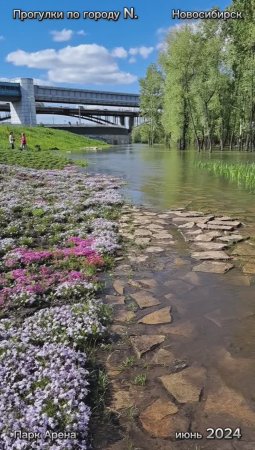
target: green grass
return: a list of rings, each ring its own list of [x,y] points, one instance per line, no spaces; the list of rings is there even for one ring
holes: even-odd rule
[[[219,175],[227,179],[235,182],[239,185],[254,191],[255,189],[255,163],[226,163],[219,161],[213,161],[209,162],[198,162],[197,165],[199,168],[208,170],[209,172],[214,174]]]
[[[62,169],[68,165],[75,164],[84,167],[87,165],[86,161],[71,160],[70,158],[56,154],[52,151],[43,151],[39,152],[27,150],[22,151],[18,150],[0,150],[0,164],[15,165],[28,168],[41,169]]]
[[[80,136],[70,132],[40,126],[34,127],[15,126],[9,125],[0,125],[0,141],[1,149],[9,149],[9,140],[8,140],[10,131],[13,132],[16,140],[15,145],[18,149],[20,145],[20,137],[22,132],[26,133],[28,150],[36,150],[36,146],[40,146],[42,151],[51,150],[71,151],[86,150],[86,148],[97,147],[101,148],[108,147],[108,145],[101,141],[91,139],[85,136]]]

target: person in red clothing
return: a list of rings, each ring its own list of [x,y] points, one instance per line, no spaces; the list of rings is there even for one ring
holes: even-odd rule
[[[22,133],[21,138],[21,144],[20,148],[21,150],[25,150],[27,145],[27,141],[26,138],[25,133]]]

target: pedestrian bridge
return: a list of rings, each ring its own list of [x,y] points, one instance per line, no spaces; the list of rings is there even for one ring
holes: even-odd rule
[[[33,79],[27,78],[21,78],[20,83],[0,82],[0,101],[9,102],[10,104],[11,119],[13,124],[19,124],[36,125],[36,102],[67,104],[74,104],[91,105],[117,107],[126,107],[139,108],[140,99],[138,94],[122,93],[95,90],[77,89],[66,88],[34,85]]]

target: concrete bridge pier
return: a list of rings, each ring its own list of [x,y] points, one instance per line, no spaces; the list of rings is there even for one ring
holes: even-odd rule
[[[120,124],[121,126],[125,126],[125,117],[124,116],[120,116]]]
[[[134,117],[129,117],[128,122],[128,127],[129,131],[133,131],[132,130],[134,126]]]
[[[20,81],[21,99],[18,101],[14,101],[10,103],[11,121],[12,124],[27,125],[32,125],[30,126],[37,125],[35,96],[33,79],[27,78],[21,78]]]

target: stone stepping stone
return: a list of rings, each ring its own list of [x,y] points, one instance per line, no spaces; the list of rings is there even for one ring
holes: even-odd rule
[[[191,218],[183,217],[176,217],[172,219],[172,222],[177,225],[182,224],[188,223],[190,222],[194,222],[194,220],[189,219]]]
[[[176,359],[173,353],[163,348],[156,351],[149,364],[152,365],[159,365],[168,366],[172,364],[176,361]]]
[[[141,246],[147,245],[151,242],[151,238],[139,238],[134,241],[136,245]]]
[[[129,240],[133,240],[133,236],[134,238],[133,234],[129,233],[123,233],[125,232],[121,233],[121,235],[125,238]]]
[[[152,235],[158,239],[173,239],[173,237],[170,233],[166,232],[162,232],[164,231],[161,232],[157,232],[159,233]]]
[[[164,249],[160,247],[154,246],[150,246],[152,247],[148,247],[145,251],[148,253],[159,253],[164,251]]]
[[[253,262],[249,262],[245,264],[244,264],[242,268],[243,273],[248,274],[255,274],[255,263]]]
[[[206,242],[210,242],[217,238],[221,237],[223,235],[219,232],[215,231],[210,231],[212,232],[205,233],[201,233],[194,237],[194,240],[195,242],[199,241]]]
[[[171,309],[171,307],[166,307],[149,314],[148,314],[138,321],[138,323],[146,324],[151,325],[157,325],[161,324],[170,323],[172,322],[172,317],[170,313]]]
[[[134,236],[137,237],[148,237],[152,235],[152,232],[150,230],[146,229],[137,229],[139,230],[135,230]]]
[[[198,227],[205,230],[215,230],[228,231],[232,231],[234,230],[234,226],[230,226],[218,224],[214,224],[209,222],[208,224],[198,223],[197,224]]]
[[[183,229],[191,229],[195,226],[195,222],[189,222],[182,225],[179,225],[178,228]]]
[[[232,221],[230,222],[237,220],[236,218],[232,218],[228,216],[223,216],[219,217],[215,217],[215,220],[221,221],[225,222],[223,221]]]
[[[140,291],[133,294],[130,294],[131,298],[133,298],[141,309],[150,307],[154,306],[158,306],[160,303],[161,302],[149,293],[145,291]]]
[[[193,266],[193,271],[198,272],[213,273],[218,274],[222,274],[226,273],[234,267],[234,265],[229,263],[225,263],[212,261],[206,261],[208,262],[203,262],[203,263],[194,267]]]
[[[161,219],[169,219],[169,214],[166,213],[158,215],[158,218]]]
[[[113,287],[115,290],[119,295],[123,295],[124,293],[125,283],[121,280],[115,280],[113,283]]]
[[[194,236],[201,235],[201,230],[193,230],[195,231],[190,231],[185,234],[190,237]]]
[[[162,225],[152,224],[148,226],[148,229],[151,230],[155,231],[156,229],[156,231],[159,230],[164,230],[164,227]]]
[[[249,239],[249,237],[245,237],[239,234],[231,234],[233,235],[228,235],[220,237],[219,240],[223,242],[232,243],[236,243],[244,241],[248,239]]]
[[[138,256],[140,257],[132,256],[128,256],[128,258],[131,262],[136,263],[141,263],[145,262],[148,258],[149,257],[145,255],[143,256]]]
[[[229,221],[221,221],[218,219],[216,219],[211,222],[210,223],[210,224],[215,225],[220,225],[234,227],[236,228],[241,226],[241,222],[239,221],[233,221],[235,220]]]
[[[192,211],[176,211],[175,214],[181,217],[188,218],[193,217],[191,218],[196,217],[202,217],[200,216],[204,217],[204,216],[202,212]]]
[[[124,305],[125,303],[125,296],[106,295],[106,301],[111,304],[114,305],[114,304],[119,305]]]
[[[183,371],[173,374],[163,376],[159,378],[163,385],[170,394],[180,403],[185,403],[198,402],[205,382],[206,370],[201,367],[191,367],[183,370]]]
[[[195,252],[191,254],[191,257],[198,260],[227,260],[231,259],[229,255],[223,251],[205,251],[203,252]]]
[[[139,279],[141,280],[137,280],[142,286],[143,287],[146,289],[146,288],[153,289],[157,287],[158,283],[153,279]]]
[[[201,249],[210,251],[213,250],[223,250],[228,245],[219,243],[211,242],[197,242],[193,244],[196,245],[194,246],[201,248]]]
[[[153,349],[165,341],[165,336],[163,335],[140,335],[138,336],[131,336],[130,339],[131,344],[136,354],[139,359],[146,353]]]
[[[133,406],[134,402],[129,392],[130,391],[119,390],[113,394],[113,399],[110,406],[110,409],[114,411],[118,411],[124,409],[130,408]]]
[[[144,215],[149,216],[157,216],[157,213],[153,212],[143,212]]]
[[[114,318],[116,322],[120,322],[122,323],[129,322],[135,318],[135,316],[134,312],[130,311],[126,311],[122,310],[124,311],[118,311]]]
[[[150,436],[157,438],[166,438],[174,436],[177,431],[184,432],[188,429],[189,423],[187,419],[181,416],[177,415],[178,409],[175,404],[168,400],[162,399],[158,399],[150,405],[140,414],[139,418],[143,428],[145,430],[149,433]]]

